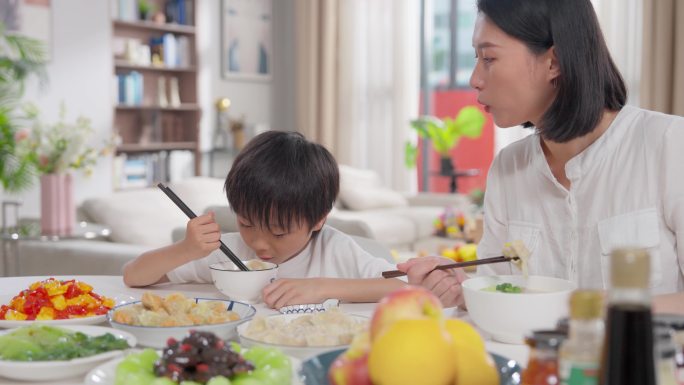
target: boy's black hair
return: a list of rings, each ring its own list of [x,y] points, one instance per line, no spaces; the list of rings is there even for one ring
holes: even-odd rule
[[[505,33],[523,42],[533,54],[541,54],[553,46],[560,65],[560,75],[556,80],[557,96],[538,124],[536,128],[543,138],[556,142],[565,142],[592,132],[599,122],[605,108],[615,111],[620,110],[626,103],[626,88],[623,80],[610,55],[601,31],[599,23],[590,0],[478,0],[477,8]],[[529,122],[525,122],[525,128],[533,125]]]
[[[326,215],[330,212],[339,192],[339,172],[337,163],[331,153],[321,145],[306,140],[304,136],[296,132],[268,131],[253,138],[237,156],[227,177],[224,186],[229,203],[234,212],[248,220],[252,225],[261,226],[271,230],[273,225],[289,230],[293,224],[306,224],[310,229]]]

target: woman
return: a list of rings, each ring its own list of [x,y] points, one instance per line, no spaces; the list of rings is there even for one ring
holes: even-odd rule
[[[479,0],[473,39],[477,62],[469,84],[478,91],[478,100],[501,128],[519,125],[535,128],[536,133],[507,147],[495,158],[488,175],[485,203],[485,230],[477,251],[480,259],[500,255],[505,242],[520,238],[531,251],[530,273],[570,279],[585,288],[605,288],[609,286],[608,256],[613,248],[629,246],[644,247],[652,254],[651,285],[655,295],[684,291],[684,245],[684,219],[684,119],[627,106],[624,83],[608,52],[590,0]],[[459,271],[429,271],[442,262],[438,257],[399,264],[399,269],[409,272],[409,282],[430,288],[448,306],[463,305],[460,284],[466,275]],[[684,293],[656,298],[656,308],[671,303],[684,308]],[[484,267],[485,273],[510,274],[518,271],[508,263]]]

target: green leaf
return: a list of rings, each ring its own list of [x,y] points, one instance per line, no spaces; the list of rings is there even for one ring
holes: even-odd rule
[[[483,126],[485,122],[484,114],[476,107],[472,106],[467,106],[462,108],[456,118],[455,124],[461,134],[471,138],[476,138],[481,135]]]
[[[406,142],[405,145],[405,166],[408,168],[412,168],[416,166],[418,150],[416,145],[415,145],[410,142]]]
[[[485,117],[477,107],[471,106],[466,106],[460,110],[456,118],[446,117],[443,120],[432,116],[424,116],[410,122],[412,128],[416,130],[421,138],[430,140],[434,150],[444,157],[448,157],[451,149],[458,145],[461,137],[477,138],[481,135],[483,126],[485,121]],[[410,150],[406,149],[407,160]]]

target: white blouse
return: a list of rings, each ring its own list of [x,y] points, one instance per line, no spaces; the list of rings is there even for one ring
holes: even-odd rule
[[[631,246],[646,248],[651,256],[651,285],[654,295],[684,290],[684,118],[625,106],[618,114],[607,131],[585,150],[567,162],[565,169],[572,186],[567,190],[553,176],[542,151],[539,135],[531,135],[504,148],[494,160],[488,175],[484,209],[484,234],[478,248],[478,258],[500,256],[504,242],[521,239],[532,252],[529,263],[530,274],[552,276],[570,279],[583,288],[609,288],[609,255],[614,248]],[[484,274],[520,274],[519,270],[509,264],[495,264],[479,269]]]

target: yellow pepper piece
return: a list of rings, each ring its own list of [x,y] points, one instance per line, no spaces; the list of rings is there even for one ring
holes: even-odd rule
[[[43,306],[36,317],[36,320],[53,320],[55,317],[54,309],[49,307]]]
[[[6,312],[5,317],[6,320],[17,320],[22,321],[27,319],[27,315],[23,313],[11,309]]]
[[[101,297],[103,298],[102,305],[109,308],[113,308],[115,304],[113,299],[106,297]]]
[[[55,296],[50,298],[50,300],[56,310],[64,310],[67,306],[66,300],[62,294]]]
[[[39,281],[33,283],[29,286],[29,290],[34,290],[43,285],[43,282]]]
[[[76,297],[66,300],[67,306],[83,306],[88,308],[92,307],[97,306],[97,301],[89,295],[87,294],[83,294]]]
[[[53,281],[45,285],[45,289],[46,289],[49,296],[52,296],[64,294],[68,289],[68,285],[63,285],[61,284],[57,281]]]
[[[77,284],[78,287],[82,292],[87,293],[91,292],[93,289],[93,287],[83,282],[78,281]]]
[[[25,298],[19,296],[14,298],[13,299],[10,303],[9,307],[14,309],[18,311],[23,311],[25,302]]]

